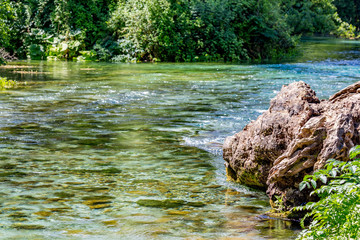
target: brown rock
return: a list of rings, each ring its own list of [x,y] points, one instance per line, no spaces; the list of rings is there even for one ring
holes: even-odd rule
[[[250,123],[240,132],[226,139],[223,148],[223,155],[229,178],[241,183],[252,186],[267,189],[267,193],[273,202],[280,197],[287,210],[309,200],[308,192],[299,192],[298,187],[304,176],[324,166],[327,159],[332,158],[344,161],[348,160],[348,153],[351,147],[360,144],[359,132],[360,128],[360,81],[342,90],[326,100],[319,101],[314,91],[305,82],[296,82],[282,88],[281,92],[271,101],[270,108],[254,121]]]

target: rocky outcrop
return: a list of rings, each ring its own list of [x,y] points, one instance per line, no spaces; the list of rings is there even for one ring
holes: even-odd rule
[[[314,91],[305,82],[296,82],[282,88],[281,92],[271,101],[270,108],[254,121],[250,123],[240,132],[226,139],[223,147],[223,151],[228,177],[238,182],[248,185],[266,189],[272,203],[279,198],[288,210],[309,200],[308,193],[299,191],[298,187],[304,176],[324,166],[327,159],[332,158],[344,161],[348,160],[348,153],[351,147],[360,143],[359,133],[360,129],[360,81],[342,90],[326,100],[319,101]]]

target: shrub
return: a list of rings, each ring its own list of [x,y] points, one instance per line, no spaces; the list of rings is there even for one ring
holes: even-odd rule
[[[33,60],[41,60],[45,58],[45,54],[44,47],[41,45],[35,44],[33,44],[29,46],[29,55],[32,61]]]
[[[80,51],[81,56],[77,57],[76,60],[79,61],[95,61],[96,59],[96,51],[92,50],[90,51]]]
[[[290,30],[281,14],[280,0],[195,0],[180,0],[176,1],[168,0],[130,0],[126,1],[119,1],[117,8],[113,13],[109,25],[116,34],[122,52],[115,59],[130,59],[154,61],[156,59],[163,61],[183,61],[187,62],[200,61],[235,61],[253,59],[264,59],[271,58],[274,53],[280,55],[287,52],[295,46],[296,38],[292,37]]]
[[[96,50],[98,60],[127,61],[160,61],[178,62],[223,61],[229,62],[283,58],[295,53],[298,36],[303,33],[316,33],[327,34],[331,33],[353,39],[355,30],[359,29],[359,21],[356,17],[360,4],[342,0],[176,0],[26,0],[22,1],[2,0],[0,7],[0,46],[13,55],[24,57],[28,55],[35,59],[44,58],[43,51],[53,59],[71,59],[78,57],[81,51]],[[349,14],[348,24],[339,20]],[[339,14],[337,14],[334,4],[338,6]]]
[[[119,53],[119,44],[111,39],[107,39],[103,41],[94,45],[93,48],[93,49],[96,53],[98,60],[103,61],[109,61],[115,55]]]
[[[354,161],[343,162],[332,159],[328,160],[325,169],[319,170],[312,175],[305,176],[304,180],[300,185],[300,190],[311,186],[315,189],[321,181],[324,185],[310,193],[315,194],[321,199],[317,202],[310,202],[301,207],[297,207],[297,210],[307,210],[309,211],[302,220],[302,225],[304,228],[304,220],[308,218],[312,219],[310,226],[306,229],[302,231],[298,238],[299,239],[359,239],[360,235],[360,158],[357,157],[360,155],[360,146],[356,146],[350,150],[350,158]]]
[[[336,12],[336,8],[333,4],[333,0],[282,0],[282,5],[288,25],[288,26],[293,28],[294,33],[298,34],[302,33],[309,34],[315,33],[328,34],[337,28]]]
[[[14,12],[11,5],[9,0],[2,0],[0,6],[0,46],[3,47],[7,46],[9,44],[10,38],[10,33],[9,35],[10,29],[10,22],[12,22],[14,17]]]
[[[49,39],[49,43],[47,52],[47,56],[53,56],[59,59],[72,59],[77,57],[80,55],[80,51],[84,49],[84,33],[80,30],[75,30],[77,31],[72,31],[68,32],[64,35],[60,35],[56,37],[52,38]]]
[[[350,24],[346,22],[341,21],[341,19],[338,20],[342,22],[341,23],[337,30],[334,33],[338,36],[344,38],[352,39],[356,38],[356,27],[351,24]]]

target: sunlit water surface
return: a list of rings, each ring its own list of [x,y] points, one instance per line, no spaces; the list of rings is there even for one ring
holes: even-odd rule
[[[265,218],[263,214],[269,209],[268,200],[263,192],[226,181],[221,149],[224,138],[237,132],[268,108],[270,99],[280,90],[282,85],[301,80],[310,84],[320,98],[325,98],[360,79],[359,42],[347,41],[314,41],[303,43],[305,55],[293,63],[257,65],[195,64],[127,64],[25,61],[10,64],[5,68],[0,69],[0,74],[27,84],[16,89],[0,92],[0,239],[233,239],[293,239],[298,233],[297,223]]]

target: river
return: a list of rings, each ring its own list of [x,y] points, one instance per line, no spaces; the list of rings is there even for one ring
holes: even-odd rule
[[[360,79],[360,41],[312,39],[302,41],[303,56],[279,64],[232,64],[188,63],[126,64],[83,62],[22,61],[9,63],[6,67],[0,68],[0,75],[23,83],[17,89],[0,92],[0,239],[204,239],[294,239],[299,231],[298,225],[291,222],[266,218],[263,214],[270,209],[267,197],[263,192],[226,181],[221,149],[224,138],[237,132],[268,108],[270,99],[280,90],[282,85],[301,80],[309,84],[320,98],[327,98],[335,92]]]

